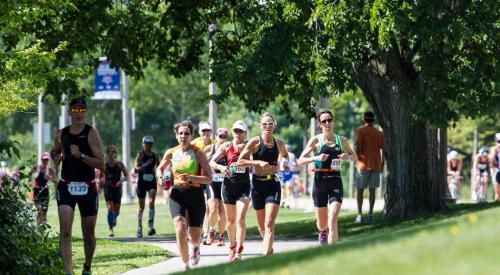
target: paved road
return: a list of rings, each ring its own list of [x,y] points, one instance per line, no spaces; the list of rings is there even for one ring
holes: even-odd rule
[[[176,253],[177,249],[175,239],[171,238],[149,238],[140,240],[133,238],[116,238],[115,240],[130,242],[138,242],[153,245],[168,250],[174,256],[165,261],[149,266],[128,271],[122,274],[131,275],[140,275],[145,274],[149,275],[166,274],[185,270],[181,259]],[[201,261],[197,267],[214,265],[230,261],[228,260],[228,244],[224,247],[218,247],[214,245],[210,246],[201,245]],[[275,253],[280,253],[286,251],[298,250],[318,245],[316,240],[283,239],[275,241],[273,246]],[[262,248],[262,244],[260,238],[251,238],[245,242],[245,249],[243,253],[243,258],[254,257],[261,256]],[[304,198],[298,199],[293,203],[292,208],[313,212],[314,210],[312,200],[305,196]],[[349,212],[353,212],[357,211],[356,199],[345,198],[342,205],[342,209]],[[382,211],[384,204],[383,200],[377,199],[374,207],[375,211]],[[363,213],[366,214],[368,210],[368,200],[365,199],[363,205]]]
[[[181,259],[176,253],[177,249],[176,244],[174,239],[169,238],[159,239],[150,239],[139,243],[145,243],[160,247],[169,251],[172,253],[173,257],[165,261],[149,266],[128,271],[121,274],[128,275],[141,275],[145,274],[150,275],[167,274],[184,270],[184,265]],[[225,247],[219,247],[215,245],[208,246],[202,245],[201,248],[201,259],[197,267],[215,265],[229,261],[228,254],[229,247],[227,243]],[[276,240],[273,247],[275,253],[280,253],[286,251],[298,250],[318,245],[317,241],[313,240],[294,240],[289,239],[285,240]],[[245,249],[243,253],[243,258],[245,258],[261,256],[262,246],[262,242],[257,239],[252,239],[245,242]],[[126,241],[126,239],[121,240]]]

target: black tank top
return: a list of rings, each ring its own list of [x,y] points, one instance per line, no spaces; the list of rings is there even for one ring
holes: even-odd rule
[[[279,156],[279,152],[276,140],[275,140],[273,136],[273,147],[269,148],[264,145],[264,142],[261,136],[259,136],[259,142],[260,140],[259,149],[257,153],[253,154],[253,159],[256,160],[262,160],[267,162],[272,165],[277,165],[278,158]]]
[[[321,163],[321,168],[324,169],[330,169],[332,164],[332,160],[334,159],[338,159],[338,156],[343,153],[341,152],[343,151],[340,145],[336,143],[335,144],[330,146],[325,143],[327,142],[325,142],[320,149],[318,154],[328,154],[328,157],[326,161],[322,162]],[[320,175],[329,174],[327,175],[332,175],[340,177],[341,175],[340,171],[333,171],[331,172],[316,172]]]
[[[61,140],[61,145],[64,157],[62,163],[61,178],[66,181],[76,181],[89,182],[94,180],[95,176],[94,168],[86,164],[81,160],[71,154],[70,145],[77,145],[81,153],[93,157],[88,141],[89,133],[92,128],[90,125],[86,124],[83,130],[78,134],[74,135],[69,132],[70,126],[68,126],[62,129]]]
[[[117,182],[120,180],[121,172],[120,166],[119,165],[117,161],[113,167],[109,166],[108,162],[106,163],[105,172],[106,177],[105,180],[105,184],[108,186],[115,187]]]
[[[153,159],[153,161],[148,165],[143,168],[139,173],[139,181],[148,181],[148,182],[152,181],[156,181],[156,177],[154,169],[155,169],[156,163],[156,154],[153,152],[151,152],[151,155],[147,155],[144,150],[140,153],[142,154],[142,159],[140,160],[140,164],[141,166],[146,163],[149,159]],[[145,177],[144,176],[144,175],[149,175]]]
[[[48,181],[49,180],[45,179],[45,175],[47,171],[42,171],[41,167],[38,167],[37,170],[39,170],[38,173],[37,177],[35,179],[35,188],[45,188],[47,185]]]

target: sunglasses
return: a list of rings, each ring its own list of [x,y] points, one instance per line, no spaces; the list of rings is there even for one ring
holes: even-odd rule
[[[226,139],[227,138],[227,134],[222,134],[217,136],[219,137],[217,138],[222,139]]]
[[[74,113],[83,113],[87,111],[87,109],[85,108],[71,108],[71,112]]]
[[[320,121],[321,124],[326,124],[328,121],[328,123],[332,123],[333,121],[333,119],[331,118],[323,120]]]
[[[243,133],[244,131],[240,129],[233,129],[233,132],[236,133]]]
[[[113,150],[107,152],[110,153],[108,154],[115,153],[116,155],[117,152]]]
[[[189,132],[178,132],[177,134],[180,136],[189,136],[192,134]]]
[[[263,122],[260,124],[264,127],[270,127],[274,126],[274,122],[269,122],[265,123],[267,122]]]

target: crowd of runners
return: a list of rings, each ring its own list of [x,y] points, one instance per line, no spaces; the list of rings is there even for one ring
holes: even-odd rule
[[[67,275],[73,272],[71,241],[75,205],[79,207],[82,223],[85,257],[82,274],[90,274],[95,245],[95,227],[97,218],[99,189],[103,192],[107,207],[107,221],[110,237],[114,236],[114,231],[120,212],[120,204],[122,200],[122,184],[136,178],[136,192],[138,200],[137,223],[137,238],[143,237],[143,216],[148,196],[148,236],[155,235],[155,200],[158,189],[163,192],[167,200],[175,230],[178,252],[186,270],[200,262],[202,244],[225,247],[225,239],[229,244],[228,256],[231,261],[242,259],[246,233],[246,217],[251,203],[256,215],[258,230],[262,239],[262,255],[272,254],[275,231],[275,221],[281,207],[289,207],[298,173],[304,166],[313,177],[312,196],[317,222],[318,240],[321,245],[335,243],[338,239],[338,219],[343,199],[343,186],[341,172],[342,162],[358,162],[358,215],[355,222],[362,222],[361,210],[364,187],[370,190],[370,209],[367,220],[372,219],[374,195],[383,165],[383,134],[373,127],[374,115],[370,111],[364,114],[365,126],[356,131],[356,151],[352,150],[347,138],[335,134],[333,113],[327,110],[320,111],[316,117],[321,133],[310,138],[299,158],[291,152],[291,147],[273,134],[278,124],[272,114],[265,113],[259,118],[260,135],[248,137],[248,128],[244,120],[236,120],[230,129],[218,128],[213,136],[211,124],[201,121],[196,129],[199,137],[195,138],[195,127],[189,119],[176,123],[172,128],[178,144],[166,150],[162,156],[153,151],[154,139],[151,135],[142,138],[142,150],[138,152],[130,172],[117,157],[117,149],[109,144],[104,152],[102,142],[96,130],[87,124],[87,105],[83,97],[71,100],[69,111],[72,123],[56,133],[51,151],[41,155],[42,162],[31,171],[34,182],[34,200],[39,214],[38,223],[45,223],[49,197],[48,181],[55,182],[60,228],[60,252]],[[500,134],[496,134],[496,146],[480,151],[474,163],[481,175],[490,168],[496,178],[495,195],[497,199],[500,192]],[[461,164],[456,159],[456,152],[451,152],[448,167],[451,174],[461,169]],[[49,167],[52,159],[57,170],[62,163],[59,180],[55,169]],[[455,180],[456,187],[459,191],[460,182]]]

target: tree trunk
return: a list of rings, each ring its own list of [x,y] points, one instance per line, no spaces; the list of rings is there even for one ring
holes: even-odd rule
[[[380,64],[373,63],[354,71],[356,80],[377,116],[384,131],[385,141],[384,157],[387,162],[388,171],[387,188],[385,195],[385,217],[390,219],[406,217],[421,213],[437,212],[443,208],[442,193],[440,186],[443,182],[440,167],[443,163],[439,155],[438,131],[427,123],[413,120],[411,112],[412,95],[418,92],[419,87],[418,80],[413,80],[402,74],[403,70],[394,70],[392,74],[386,73],[380,74]]]

